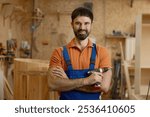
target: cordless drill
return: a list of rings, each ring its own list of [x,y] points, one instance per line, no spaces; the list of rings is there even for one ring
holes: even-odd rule
[[[94,72],[97,72],[104,73],[108,71],[110,68],[104,67],[106,68],[98,68],[91,71],[88,71],[87,75],[88,74],[90,76],[94,70]],[[95,87],[100,87],[101,84],[99,83],[94,84]]]

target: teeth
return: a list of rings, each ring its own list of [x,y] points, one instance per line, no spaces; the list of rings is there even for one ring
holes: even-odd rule
[[[81,31],[78,33],[87,33],[85,31]]]

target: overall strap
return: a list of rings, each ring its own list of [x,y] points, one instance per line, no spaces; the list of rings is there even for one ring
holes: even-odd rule
[[[93,43],[93,46],[90,60],[90,69],[94,69],[96,57],[96,44]]]
[[[63,46],[63,54],[65,61],[67,65],[68,70],[72,70],[73,69],[72,66],[70,58],[67,50],[66,46]]]

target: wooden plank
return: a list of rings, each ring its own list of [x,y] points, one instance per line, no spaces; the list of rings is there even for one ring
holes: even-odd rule
[[[58,94],[55,92],[53,92],[49,91],[47,78],[47,74],[48,66],[49,62],[47,61],[35,59],[16,59],[14,60],[15,65],[14,74],[15,72],[14,85],[14,99],[21,99],[36,100],[57,99],[58,99]],[[49,96],[50,93],[50,98]]]
[[[142,29],[141,30],[142,22],[142,17],[140,14],[138,17],[137,15],[136,24],[136,39],[135,54],[135,81],[134,79],[135,85],[135,93],[138,94],[140,93],[140,86],[141,82],[140,81],[141,77],[140,62],[140,58],[141,60],[140,53],[141,41],[142,33],[141,35]]]
[[[149,45],[150,41],[149,36],[150,38],[150,14],[143,14],[137,17],[136,28],[136,45],[135,62],[135,89],[136,93],[140,95],[145,95],[146,97],[147,92],[146,87],[148,87],[148,84],[150,80],[150,60],[149,62],[150,58],[150,54],[149,53],[150,47]]]
[[[1,68],[1,65],[0,67],[0,100],[4,99],[4,89],[3,91],[4,87],[4,83],[3,78],[4,77],[3,72]]]
[[[135,93],[134,89],[132,89],[130,80],[129,69],[133,69],[132,70],[134,69],[132,65],[131,67],[131,63],[129,66],[128,60],[127,62],[124,57],[123,47],[122,49],[122,44],[120,41],[119,45],[120,43],[120,47],[121,51],[120,49],[121,53],[121,57],[123,69],[125,71],[121,71],[123,72],[125,76],[125,80],[127,85],[128,94],[128,98],[132,100],[138,100],[145,99],[139,95],[135,94]],[[122,85],[121,87],[123,87]],[[123,83],[122,84],[123,86]]]
[[[0,56],[0,99],[13,99],[13,90],[7,78],[6,77],[6,72],[5,74],[6,70],[6,66],[5,68],[6,64],[6,60],[5,62],[6,58],[5,56]]]

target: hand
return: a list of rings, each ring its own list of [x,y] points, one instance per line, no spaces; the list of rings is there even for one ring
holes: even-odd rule
[[[98,72],[92,71],[90,76],[88,77],[88,81],[87,81],[89,85],[102,84],[100,83],[102,83],[103,75],[101,72]],[[96,85],[98,86],[100,85]]]
[[[57,66],[58,67],[52,68],[52,71],[51,71],[54,76],[57,77],[64,78],[68,78],[68,77],[64,71],[61,67]]]

